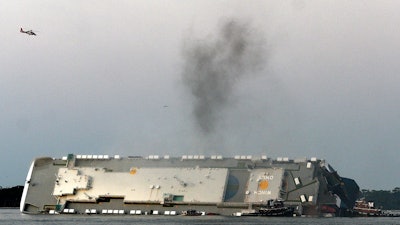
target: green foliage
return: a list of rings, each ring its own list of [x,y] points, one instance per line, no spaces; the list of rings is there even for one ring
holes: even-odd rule
[[[392,191],[384,190],[368,190],[364,189],[360,192],[362,192],[361,196],[367,201],[372,201],[375,203],[375,207],[380,208],[387,210],[391,209],[394,210],[400,210],[400,187],[395,187]]]
[[[14,186],[16,187],[8,188],[0,188],[0,207],[19,207],[20,202],[22,194],[23,188],[25,187],[21,186]]]

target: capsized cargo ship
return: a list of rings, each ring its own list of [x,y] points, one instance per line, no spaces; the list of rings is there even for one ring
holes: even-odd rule
[[[359,187],[354,180],[342,177],[325,161],[314,157],[309,158],[290,159],[286,157],[270,158],[264,155],[259,156],[241,155],[226,157],[219,155],[206,156],[202,155],[184,155],[179,157],[152,155],[145,157],[138,156],[102,155],[81,155],[69,154],[61,158],[42,157],[34,160],[30,166],[21,200],[20,211],[29,214],[46,214],[73,213],[84,214],[165,215],[179,215],[183,212],[195,211],[202,215],[240,215],[244,212],[256,211],[264,207],[269,200],[279,199],[284,202],[285,207],[293,207],[295,215],[327,215],[340,216],[345,215],[348,210],[352,209],[359,194]]]

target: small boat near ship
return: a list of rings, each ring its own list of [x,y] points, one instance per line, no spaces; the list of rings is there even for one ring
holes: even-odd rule
[[[284,206],[284,202],[281,200],[269,200],[267,203],[267,207],[263,207],[258,210],[261,217],[262,216],[293,216],[294,210],[294,208]]]
[[[353,206],[352,216],[367,217],[400,217],[400,212],[393,211],[380,209],[375,207],[375,203],[372,201],[366,201],[365,199],[361,199],[356,201],[354,207]]]
[[[256,216],[277,217],[293,217],[294,213],[294,208],[285,206],[283,201],[281,200],[274,200],[270,199],[272,200],[268,200],[266,205],[261,207],[258,209],[254,209],[244,210],[240,212],[234,213],[234,216]]]
[[[182,214],[180,215],[185,216],[202,216],[206,215],[206,213],[202,211],[198,211],[193,209],[188,209],[190,210],[182,211]]]
[[[370,201],[368,202],[364,199],[360,199],[362,200],[358,200],[355,202],[355,206],[353,207],[353,211],[355,216],[373,216],[375,217],[382,216],[382,210],[380,209],[375,208],[374,203],[375,202]]]

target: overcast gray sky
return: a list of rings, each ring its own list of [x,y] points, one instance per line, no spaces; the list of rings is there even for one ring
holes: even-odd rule
[[[136,1],[20,0],[12,1],[0,0],[0,151],[0,186],[23,184],[31,161],[38,156],[61,157],[70,153],[80,154],[143,155],[221,154],[231,156],[238,154],[267,155],[271,157],[316,157],[325,159],[343,176],[355,179],[362,189],[391,189],[399,186],[400,112],[400,62],[400,1],[345,0],[320,1],[286,0],[268,1],[202,0]],[[225,22],[233,20],[246,25],[250,42],[256,40],[263,43],[259,50],[264,54],[257,70],[245,69],[230,85],[227,96],[212,117],[212,129],[209,133],[201,129],[193,113],[199,100],[193,97],[184,77],[188,61],[186,53],[191,48],[218,43],[219,31]],[[19,32],[20,27],[36,30],[37,36],[29,36]]]

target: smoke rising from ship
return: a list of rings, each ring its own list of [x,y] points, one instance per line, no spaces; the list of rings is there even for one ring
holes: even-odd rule
[[[263,38],[259,35],[250,27],[248,23],[233,19],[230,19],[221,24],[217,33],[217,37],[213,39],[201,40],[186,40],[183,51],[184,63],[183,73],[182,74],[184,83],[193,96],[193,113],[197,127],[204,134],[208,134],[214,132],[216,128],[216,123],[221,116],[222,110],[226,109],[231,99],[235,84],[244,78],[251,76],[252,73],[262,68],[264,60],[264,54],[263,49],[264,45]]]

